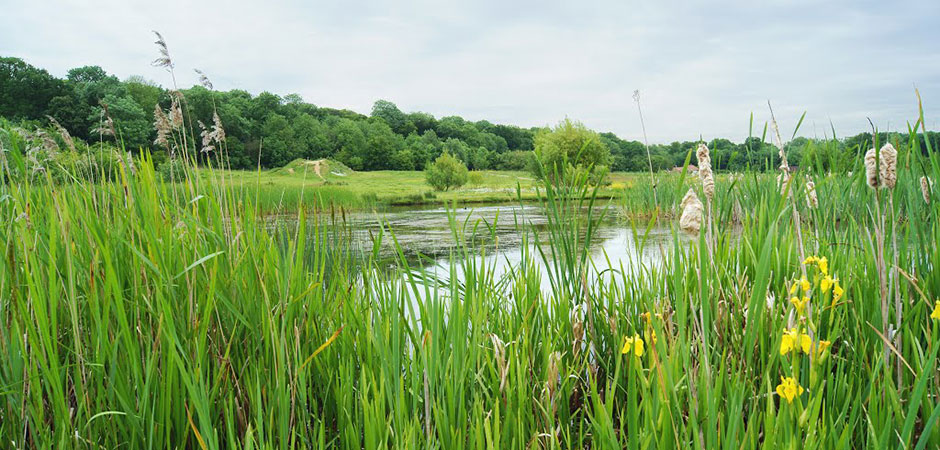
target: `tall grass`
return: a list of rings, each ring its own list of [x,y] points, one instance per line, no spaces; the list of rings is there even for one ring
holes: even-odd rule
[[[897,220],[886,221],[886,235],[896,234],[900,278],[895,286],[906,308],[898,330],[904,337],[885,360],[883,348],[896,340],[884,334],[875,256],[867,237],[873,223],[873,193],[867,189],[859,160],[853,176],[795,174],[789,193],[802,199],[806,179],[814,180],[820,208],[800,210],[806,253],[828,258],[829,271],[846,291],[837,301],[819,285],[818,269],[801,264],[791,208],[806,204],[787,200],[771,177],[749,172],[733,179],[719,175],[713,205],[716,237],[707,244],[704,233],[687,245],[675,230],[673,246],[661,264],[617,268],[589,257],[592,219],[579,214],[596,196],[581,178],[562,191],[542,185],[548,227],[525,237],[522,262],[503,278],[465,240],[484,224],[451,222],[458,245],[443,283],[431,284],[421,267],[411,267],[391,229],[375,235],[373,250],[352,249],[348,236],[292,199],[298,220],[272,231],[257,208],[258,194],[234,189],[222,175],[187,176],[182,189],[163,181],[146,155],[131,168],[119,162],[114,182],[57,181],[41,174],[26,156],[27,141],[6,126],[0,190],[0,238],[4,261],[0,286],[0,447],[8,448],[607,448],[935,448],[940,445],[937,365],[938,321],[929,318],[940,291],[940,211],[923,201],[918,178],[940,179],[936,148],[923,159],[919,141],[895,144],[901,151],[897,188],[892,192]],[[692,182],[681,177],[658,177],[658,200],[664,212],[649,219],[675,228],[671,211]],[[812,331],[813,344],[832,342],[825,352],[780,352],[785,328]],[[803,318],[787,300],[804,266],[809,274],[811,311]],[[639,208],[654,197],[654,188],[640,180],[624,194],[624,208]],[[399,251],[398,269],[389,270],[378,255],[384,241],[391,241]],[[805,390],[788,401],[776,393],[782,377],[790,377]],[[641,338],[645,351],[621,353],[627,337]],[[537,264],[548,264],[551,290],[543,291]],[[641,243],[649,222],[630,225]]]

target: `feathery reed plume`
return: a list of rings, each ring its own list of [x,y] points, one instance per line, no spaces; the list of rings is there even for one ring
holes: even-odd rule
[[[183,115],[181,107],[181,100],[182,94],[178,91],[172,91],[171,94],[173,98],[171,104],[169,117],[171,126],[175,130],[180,129],[183,125]]]
[[[806,200],[807,204],[810,209],[814,209],[818,208],[818,199],[814,182],[809,180],[806,184],[807,194]]]
[[[697,233],[701,228],[703,217],[703,205],[691,187],[680,203],[682,211],[679,223],[681,229],[693,233]]]
[[[55,129],[66,145],[74,153],[76,150],[73,139],[67,129],[64,128],[56,119],[48,115],[46,116]]]
[[[44,130],[37,127],[35,136],[37,137],[42,145],[42,147],[49,155],[53,155],[57,153],[59,149],[57,142]]]
[[[213,85],[209,79],[204,72],[198,69],[193,70],[199,75],[198,79],[200,84],[207,89],[212,90],[214,89]]]
[[[699,172],[703,185],[703,190],[707,199],[710,201],[714,199],[715,186],[714,177],[711,166],[710,159],[710,152],[706,144],[700,142],[696,154],[699,164]]]
[[[157,136],[154,142],[155,145],[161,145],[168,146],[169,143],[168,139],[172,132],[172,126],[170,120],[159,105],[157,103],[154,110],[154,127],[157,132]]]
[[[933,182],[923,175],[920,179],[920,185],[923,198],[926,204],[930,205],[930,193]]]
[[[895,187],[897,179],[897,150],[889,142],[880,149],[880,179],[882,188],[891,189]]]
[[[116,136],[116,132],[113,121],[109,113],[107,103],[101,102],[100,122],[99,126],[92,131],[92,133],[96,133],[102,136]]]
[[[157,39],[154,43],[158,46],[160,56],[151,63],[154,67],[160,67],[164,68],[168,71],[170,71],[175,67],[169,54],[167,45],[164,39],[160,33],[154,30],[152,32],[156,35]]]
[[[225,141],[226,137],[225,131],[220,119],[216,111],[213,111],[213,122],[212,131],[217,144],[221,144]]]
[[[197,122],[200,129],[200,134],[202,141],[202,147],[200,151],[205,154],[207,154],[215,149],[214,145],[212,144],[213,140],[213,133],[208,129],[206,127],[202,121],[198,120]]]

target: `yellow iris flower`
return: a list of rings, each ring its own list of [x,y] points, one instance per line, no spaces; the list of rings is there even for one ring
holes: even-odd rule
[[[834,280],[833,293],[834,296],[833,301],[834,303],[840,299],[843,296],[844,292],[843,288],[839,285],[838,280]]]
[[[810,299],[804,296],[802,299],[795,297],[790,298],[790,303],[793,304],[797,312],[802,317],[805,313],[806,306]]]
[[[827,257],[822,257],[817,259],[817,265],[819,269],[823,275],[828,275],[828,261]]]
[[[827,275],[820,281],[820,287],[821,291],[826,292],[833,287],[834,279]]]
[[[781,340],[780,350],[780,354],[784,355],[792,351],[799,351],[801,350],[808,355],[812,349],[812,341],[809,335],[800,332],[796,327],[795,329],[785,330]]]
[[[801,278],[800,283],[801,287],[804,292],[808,292],[811,288],[811,285],[809,281],[808,281],[805,277]]]
[[[831,345],[831,342],[827,340],[821,340],[818,344],[816,351],[817,352],[816,356],[821,357],[827,350]]]
[[[628,354],[632,352],[636,357],[641,357],[644,352],[644,343],[642,338],[637,334],[632,337],[625,337],[623,346],[621,352],[623,354]]]
[[[804,390],[793,377],[781,377],[781,383],[776,387],[776,391],[779,396],[787,400],[788,404],[792,403],[793,399],[804,392]]]
[[[940,320],[940,300],[935,301],[935,306],[930,316],[931,318],[936,320]]]

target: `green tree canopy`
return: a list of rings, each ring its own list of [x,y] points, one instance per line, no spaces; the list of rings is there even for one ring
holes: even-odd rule
[[[426,168],[425,172],[427,183],[435,189],[439,191],[444,191],[464,185],[468,181],[469,175],[467,167],[451,154],[445,152]]]

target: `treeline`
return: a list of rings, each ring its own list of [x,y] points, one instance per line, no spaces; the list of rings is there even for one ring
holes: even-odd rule
[[[216,110],[225,131],[225,153],[232,168],[279,167],[297,158],[333,158],[357,170],[420,170],[445,151],[463,162],[470,169],[522,170],[530,164],[536,134],[544,129],[466,120],[457,116],[438,118],[423,112],[404,113],[394,103],[379,99],[368,116],[352,111],[315,106],[295,94],[280,96],[267,92],[254,96],[243,90],[217,91],[200,85],[181,90],[183,112],[194,135],[199,133],[195,123],[211,123]],[[150,149],[157,160],[166,159],[166,149],[155,144],[154,110],[171,108],[172,92],[137,75],[122,81],[95,65],[71,69],[63,80],[18,58],[0,58],[0,117],[41,127],[48,126],[51,116],[75,137],[89,142],[108,141],[121,144],[128,150]],[[870,132],[839,140],[819,140],[798,138],[789,143],[789,161],[826,170],[844,170],[852,165],[860,150],[871,144]],[[752,137],[739,144],[723,138],[709,142],[716,170],[768,169],[779,165],[776,147],[759,137]],[[640,142],[621,139],[612,133],[600,133],[600,140],[609,150],[611,171],[641,171],[649,169],[646,147]],[[697,140],[650,146],[650,158],[655,171],[682,165]],[[108,118],[114,121],[115,137],[97,133]],[[880,141],[906,142],[906,138],[896,133],[879,137]],[[936,149],[940,136],[932,132],[927,134]],[[197,151],[198,143],[189,143]]]

